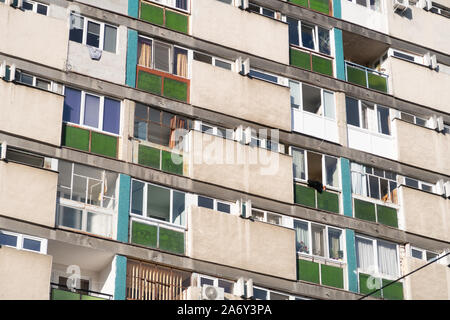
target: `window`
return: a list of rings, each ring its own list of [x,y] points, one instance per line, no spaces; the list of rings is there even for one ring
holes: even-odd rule
[[[32,75],[21,70],[16,69],[14,81],[18,83],[19,83],[31,86],[42,89],[47,91],[51,91],[60,94],[62,94],[62,85],[46,79]]]
[[[144,67],[176,75],[181,77],[188,78],[188,51],[182,48],[140,36],[138,42],[138,65]]]
[[[289,27],[289,43],[293,45],[299,46],[305,48],[328,55],[331,55],[330,30],[317,26],[308,24],[288,17],[287,20]]]
[[[69,40],[90,46],[112,53],[116,53],[117,41],[117,27],[93,20],[76,14],[77,13],[72,12],[70,18],[70,27]]]
[[[215,66],[228,70],[232,70],[233,63],[225,60],[221,59],[205,54],[198,52],[194,52],[193,54],[193,58],[194,60],[214,65]]]
[[[385,202],[396,203],[398,202],[397,195],[397,174],[389,171],[373,168],[352,162],[351,165],[352,187],[352,193],[380,200]]]
[[[153,2],[170,7],[185,11],[189,11],[189,4],[190,0],[146,0],[152,2]],[[233,0],[228,0],[231,1]]]
[[[249,6],[248,10],[252,12],[256,13],[272,18],[276,19],[276,15],[275,11],[269,9],[253,4],[249,4]]]
[[[294,220],[294,228],[296,235],[296,249],[298,253],[312,255],[342,261],[344,260],[343,233],[341,229],[339,229],[323,225],[300,220]]]
[[[46,16],[48,12],[48,5],[28,0],[23,0],[22,8],[27,11],[31,11]]]
[[[170,189],[156,185],[142,182],[137,180],[132,180],[131,201],[131,213],[137,215],[155,220],[162,221],[167,223],[185,226],[186,222],[185,204],[186,200],[186,194],[183,192]]]
[[[253,298],[257,300],[305,300],[305,298],[278,292],[275,291],[254,286],[253,289]]]
[[[357,4],[371,9],[377,11],[381,12],[381,1],[379,0],[349,0],[349,1]]]
[[[231,281],[216,278],[203,275],[197,275],[197,284],[199,287],[203,287],[205,285],[218,287],[224,289],[224,293],[234,294],[233,293],[234,283]]]
[[[284,152],[281,150],[284,150],[284,146],[278,142],[278,137],[274,138],[270,137],[267,133],[267,129],[261,129],[258,131],[254,130],[256,129],[251,129],[251,135],[250,146],[253,147],[263,148],[275,152]]]
[[[312,152],[294,148],[292,148],[294,179],[296,180],[311,181],[315,181],[327,186],[335,188],[339,188],[340,185],[339,180],[338,159],[337,158]]]
[[[321,117],[327,117],[325,118],[335,119],[335,110],[334,93],[320,88],[308,85],[303,83],[299,83],[294,81],[289,81],[291,100],[291,107],[297,109],[314,114]]]
[[[0,230],[0,246],[4,246],[11,247],[15,248],[19,250],[32,251],[44,254],[47,254],[47,240],[40,238],[21,234],[7,231]]]
[[[391,135],[390,113],[389,108],[385,107],[369,102],[346,97],[346,108],[347,124],[371,131],[386,135]]]
[[[399,265],[397,249],[397,244],[381,240],[364,237],[360,236],[356,236],[356,254],[358,271],[377,276],[393,278],[397,278],[399,274]]]
[[[210,134],[213,135],[232,140],[234,139],[234,130],[232,129],[216,126],[200,121],[196,120],[194,125],[195,129],[204,133]]]
[[[430,192],[434,192],[434,185],[415,179],[407,177],[404,177],[404,184],[407,186],[425,191]]]
[[[251,78],[255,78],[266,81],[271,82],[276,84],[285,85],[286,83],[286,79],[281,77],[270,74],[266,72],[260,71],[254,69],[250,69],[250,71],[248,75]]]
[[[231,213],[231,204],[226,202],[221,201],[211,198],[202,196],[198,196],[197,205],[200,207],[202,207],[226,213]]]
[[[10,147],[9,146],[6,150],[6,159],[13,162],[27,165],[35,167],[43,168],[44,166],[45,158],[34,154],[14,149]]]
[[[65,87],[65,95],[63,115],[63,121],[80,125],[118,135],[120,130],[120,101],[75,89],[69,87]]]
[[[404,112],[400,112],[400,119],[401,119],[407,122],[418,125],[424,127],[426,127],[426,124],[427,120],[418,117]]]
[[[450,8],[448,8],[444,6],[434,2],[432,2],[432,5],[429,11],[443,16],[449,18],[450,18]]]
[[[428,262],[435,259],[439,257],[439,254],[427,250],[421,249],[415,247],[411,247],[411,256],[418,259],[424,260]]]
[[[283,220],[281,215],[262,210],[252,208],[252,218],[255,220],[268,223],[282,226],[283,224]]]
[[[136,138],[172,148],[182,148],[183,136],[180,136],[180,129],[189,130],[191,127],[191,122],[189,119],[164,111],[136,103],[134,125],[134,137]]]

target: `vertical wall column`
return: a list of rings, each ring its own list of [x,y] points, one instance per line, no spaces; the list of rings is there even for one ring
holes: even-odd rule
[[[126,74],[126,84],[131,87],[136,88],[136,72],[137,60],[138,38],[138,34],[136,30],[128,29],[127,55]]]
[[[341,158],[341,173],[342,187],[343,207],[343,211],[344,215],[349,217],[353,217],[352,208],[352,198],[351,181],[350,162],[349,160],[345,158]]]
[[[139,4],[139,0],[128,0],[128,15],[131,17],[138,18]]]
[[[128,242],[129,218],[130,202],[131,179],[128,175],[120,174],[119,192],[118,213],[117,238],[118,241],[124,242]]]
[[[341,19],[341,0],[333,0],[333,15],[336,19],[337,18]]]
[[[348,290],[357,293],[358,291],[357,263],[356,258],[355,235],[355,231],[348,229],[345,230],[346,242],[346,254],[347,258],[348,278]]]
[[[115,287],[114,296],[114,300],[125,300],[126,298],[126,276],[127,262],[127,258],[123,256],[117,255],[116,254],[115,261],[116,265],[115,266],[116,270]]]

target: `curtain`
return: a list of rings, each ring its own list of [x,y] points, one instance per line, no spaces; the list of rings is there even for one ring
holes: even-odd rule
[[[139,37],[138,61],[138,65],[150,68],[152,67],[152,44],[151,40],[144,39]]]
[[[339,259],[339,251],[341,251],[340,245],[340,241],[341,231],[337,230],[329,229],[328,240],[329,238],[329,252],[330,258],[335,259]]]
[[[367,176],[364,174],[357,172],[353,172],[352,170],[352,191],[353,193],[361,195],[366,196],[368,195],[367,190]]]
[[[176,58],[176,75],[187,78],[188,72],[187,53],[187,52],[183,50],[176,50],[176,54],[175,52]]]
[[[292,149],[293,161],[294,166],[293,171],[294,169],[294,177],[296,178],[305,179],[305,162],[304,151],[302,150],[298,150]]]
[[[378,249],[378,262],[379,272],[384,275],[389,275],[395,278],[398,274],[397,253],[396,245],[383,241],[378,240],[377,251]]]
[[[188,9],[187,6],[187,0],[176,0],[176,7],[182,9],[186,10]]]
[[[296,235],[296,248],[297,252],[300,252],[309,253],[309,242],[308,225],[307,223],[298,221],[294,221],[294,227]]]
[[[170,121],[170,126],[171,130],[169,143],[169,147],[172,148],[176,147],[179,149],[181,149],[179,144],[182,142],[182,138],[183,136],[179,134],[182,131],[177,131],[177,129],[184,129],[185,127],[186,121],[185,119],[181,119],[177,117],[173,117]]]
[[[371,240],[367,240],[362,238],[356,237],[356,249],[357,267],[363,271],[368,272],[373,271],[374,269],[374,257],[373,244]]]
[[[324,227],[316,226],[312,226],[312,244],[313,250],[312,254],[319,256],[324,256],[324,245],[323,241],[324,237],[323,231],[324,233]]]

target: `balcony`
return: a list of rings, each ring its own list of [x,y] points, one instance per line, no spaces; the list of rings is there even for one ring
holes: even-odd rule
[[[327,0],[288,0],[288,2],[316,11],[329,15],[331,15],[332,11],[332,8],[331,1]]]
[[[393,124],[396,128],[397,132],[397,144],[398,160],[401,162],[410,164],[414,166],[423,168],[428,167],[438,172],[445,173],[450,172],[450,162],[447,160],[450,159],[450,135],[439,133],[434,130],[409,123],[399,119],[394,119]]]
[[[399,198],[401,205],[402,215],[405,222],[405,231],[445,241],[450,241],[450,226],[448,222],[448,214],[450,207],[449,200],[447,200],[442,196],[432,193],[419,190],[402,185],[399,188]]]
[[[398,229],[398,224],[397,209],[391,206],[382,205],[380,204],[362,200],[357,198],[353,198],[353,202],[354,214],[355,218],[378,223],[393,227]]]
[[[112,295],[105,294],[98,292],[87,290],[76,290],[72,291],[66,286],[61,285],[53,283],[51,283],[51,287],[50,300],[112,300]]]
[[[181,11],[175,10],[162,6],[156,4],[151,2],[144,1],[140,1],[140,5],[139,18],[150,23],[165,27],[172,30],[184,33],[189,33],[189,15]]]
[[[333,66],[333,59],[329,56],[307,50],[308,49],[301,48],[291,44],[290,47],[290,65],[301,68],[307,70],[317,72],[322,74],[327,75],[332,77],[334,75]]]
[[[67,46],[69,33],[66,19],[57,19],[50,16],[45,16],[29,11],[24,11],[18,10],[3,4],[0,7],[0,39],[2,39],[2,52],[9,55],[62,70],[64,69],[67,56]]]
[[[386,67],[391,75],[390,80],[393,95],[399,98],[419,104],[448,113],[450,112],[450,108],[448,104],[450,100],[450,92],[447,85],[450,81],[450,75],[446,73],[434,71],[423,65],[414,63],[390,56],[386,62]],[[433,15],[439,17],[438,15]]]
[[[297,269],[298,267],[297,279],[300,280],[337,288],[344,289],[345,283],[345,278],[344,273],[346,269],[344,264],[327,261],[325,259],[315,258],[302,258],[297,260]]]
[[[228,214],[205,208],[191,206],[188,210],[188,248],[187,255],[192,258],[252,271],[292,280],[296,280],[296,267],[295,234],[294,230],[270,224],[244,219],[236,215]],[[272,236],[267,237],[268,233]]]
[[[372,131],[351,125],[347,124],[347,131],[348,147],[359,150],[378,155],[384,157],[392,159],[396,159],[397,155],[395,142],[396,142],[395,138],[392,134],[390,135],[384,134],[377,132]]]
[[[253,194],[286,202],[291,203],[293,198],[292,177],[292,157],[276,152],[239,143],[235,141],[192,130],[189,134],[189,157],[188,161],[189,171],[189,177],[193,179],[210,183],[224,187],[235,189]],[[267,183],[269,178],[272,183]]]
[[[295,203],[310,207],[336,213],[340,213],[340,194],[335,191],[323,191],[319,193],[316,189],[309,187],[302,183],[294,183],[295,195]]]
[[[347,61],[345,61],[346,75],[346,81],[368,88],[388,93],[388,75],[366,67]]]
[[[381,1],[372,1],[368,3],[370,1],[341,1],[341,13],[342,19],[367,28],[381,32],[387,34],[388,32],[388,24],[387,17],[385,13],[384,5],[385,4],[381,5]],[[374,3],[378,3],[378,8],[374,7]]]
[[[46,255],[29,251],[19,250],[4,246],[0,248],[0,282],[1,286],[0,295],[0,300],[47,300],[48,298],[52,259],[51,255]]]
[[[1,205],[0,212],[1,215],[50,227],[54,227],[55,223],[55,210],[56,196],[58,173],[53,171],[11,162],[0,162],[0,201]]]
[[[196,106],[261,124],[270,127],[291,131],[290,101],[290,92],[289,88],[257,79],[242,76],[237,73],[194,60],[192,63],[192,92],[191,103]],[[223,4],[218,1],[209,1],[213,3]]]
[[[386,279],[382,278],[373,276],[359,272],[358,274],[359,288],[359,293],[364,295],[372,292],[379,288],[388,284],[393,281]],[[403,286],[403,282],[397,282],[385,288],[370,296],[376,298],[382,298],[388,300],[404,300]]]
[[[0,117],[0,126],[2,130],[10,133],[32,139],[36,139],[59,147],[61,138],[61,128],[62,108],[64,97],[51,92],[30,87],[25,85],[21,85],[10,82],[0,81],[0,96],[9,98],[2,101],[2,117]]]
[[[192,10],[192,36],[199,38],[241,51],[250,53],[271,60],[285,64],[289,64],[289,55],[288,26],[283,22],[254,13],[247,12],[229,4],[223,3],[219,1],[201,0],[195,0]]]
[[[300,132],[309,135],[320,138],[337,143],[339,143],[339,138],[338,125],[336,119],[326,117],[309,112],[304,111],[296,108],[292,108],[292,130],[296,132]]]

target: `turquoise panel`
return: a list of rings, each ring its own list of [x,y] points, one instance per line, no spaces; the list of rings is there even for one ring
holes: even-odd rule
[[[356,257],[355,236],[355,231],[348,229],[345,230],[347,255],[348,277],[348,290],[356,293],[358,292],[358,288],[357,265]]]
[[[342,15],[341,12],[341,0],[333,0],[333,16],[340,19]]]
[[[349,160],[345,158],[341,158],[341,168],[342,186],[343,208],[345,217],[346,216],[353,217],[352,210],[352,200],[351,179],[350,162]]]
[[[131,177],[123,174],[120,174],[119,194],[118,201],[118,217],[117,236],[117,240],[123,242],[128,242],[129,234],[128,236],[129,224],[130,198]]]
[[[128,15],[131,17],[138,18],[139,10],[139,0],[128,0]]]
[[[127,51],[127,55],[126,78],[126,84],[131,87],[136,88],[136,73],[137,59],[138,39],[138,35],[137,31],[129,29],[128,32]]]
[[[116,277],[115,281],[114,300],[125,300],[126,298],[126,278],[127,262],[127,258],[123,256],[117,255],[116,258]]]
[[[342,30],[335,28],[334,27],[335,45],[335,49],[336,71],[336,75],[338,79],[346,81],[345,68],[344,56],[343,41]],[[339,1],[341,0],[336,0]]]

